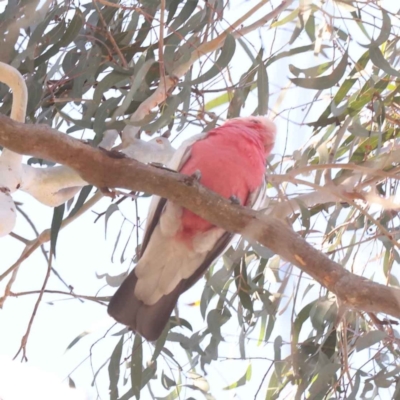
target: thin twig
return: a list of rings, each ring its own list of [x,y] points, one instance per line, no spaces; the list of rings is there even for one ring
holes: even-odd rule
[[[19,235],[13,232],[10,232],[9,235],[15,239],[18,240],[26,245],[30,243],[30,240],[26,239]]]
[[[256,399],[267,376],[271,369],[274,365],[275,360],[274,362],[272,362],[267,370],[264,375],[256,392],[254,398],[254,400],[256,400]]]
[[[106,22],[105,21],[100,9],[98,8],[97,3],[96,5],[97,0],[93,0],[94,5],[98,11],[98,15],[102,23],[107,36],[114,48],[114,49],[118,56],[124,68],[128,68],[128,64],[120,49],[113,36],[109,30]]]
[[[95,296],[91,296],[76,294],[72,292],[67,292],[55,290],[44,290],[44,293],[49,294],[58,294],[71,296],[78,299],[82,299],[91,301],[96,302],[102,305],[106,305],[105,304],[104,302],[108,302],[110,298],[110,296],[105,296],[101,297]],[[41,293],[41,291],[39,290],[32,290],[34,291],[16,292],[10,292],[10,297],[17,297],[35,294]]]
[[[20,347],[13,359],[15,360],[18,355],[22,350],[22,361],[28,361],[26,354],[26,348],[29,336],[33,323],[35,317],[39,306],[41,301],[50,276],[51,271],[52,257],[52,253],[50,253],[47,271],[45,277],[42,287],[32,313],[26,332],[22,338]]]

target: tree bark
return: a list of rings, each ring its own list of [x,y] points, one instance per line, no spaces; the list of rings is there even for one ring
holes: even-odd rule
[[[100,188],[124,188],[130,190],[155,194],[168,199],[194,212],[203,218],[228,231],[240,234],[245,238],[255,240],[267,247],[311,276],[340,299],[341,305],[369,312],[381,312],[400,318],[400,290],[376,283],[351,273],[319,251],[315,249],[279,219],[232,203],[204,187],[189,177],[163,169],[143,164],[132,159],[113,157],[112,154],[92,147],[67,135],[50,128],[46,125],[26,125],[12,120],[5,116],[0,116],[0,145],[20,154],[29,155],[48,160],[73,168],[86,181]]]

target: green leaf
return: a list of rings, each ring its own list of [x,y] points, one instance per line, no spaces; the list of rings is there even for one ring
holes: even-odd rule
[[[131,383],[134,395],[135,395],[136,399],[140,400],[140,393],[142,386],[142,367],[143,359],[142,338],[137,333],[135,336],[134,343],[132,348],[131,369]]]
[[[110,385],[109,383],[110,396],[110,400],[118,400],[118,383],[120,375],[120,361],[122,353],[124,335],[122,335],[116,346],[113,351],[110,360],[108,368]]]
[[[164,105],[161,116],[153,122],[149,124],[142,126],[142,129],[146,132],[154,133],[170,123],[173,118],[176,111],[178,107],[185,99],[190,93],[190,85],[185,85],[179,94],[169,97]]]
[[[133,98],[137,91],[144,81],[145,77],[152,66],[156,61],[153,59],[149,59],[142,65],[140,69],[135,75],[132,81],[132,84],[121,105],[117,108],[113,114],[113,120],[119,116],[123,115],[128,108],[131,103]]]
[[[205,111],[211,111],[211,110],[227,103],[231,101],[234,95],[232,92],[226,92],[207,102],[204,107]]]
[[[28,101],[27,108],[26,112],[28,116],[32,113],[34,113],[38,107],[42,98],[43,92],[43,85],[41,80],[39,81],[33,80],[29,82],[28,89]]]
[[[348,61],[348,52],[347,49],[341,60],[338,64],[336,68],[330,75],[321,77],[313,78],[289,78],[297,86],[309,89],[322,90],[330,88],[337,84],[343,76],[346,70],[347,65]]]
[[[128,273],[129,272],[125,271],[117,275],[110,275],[107,273],[101,274],[97,274],[96,272],[96,276],[99,280],[100,279],[106,278],[106,281],[109,286],[114,287],[119,287],[125,279]]]
[[[249,364],[244,375],[237,381],[222,389],[225,390],[229,390],[234,389],[241,386],[245,385],[251,378],[252,372],[252,368],[251,364]]]
[[[334,63],[333,61],[330,61],[313,67],[302,69],[298,68],[291,64],[289,64],[289,68],[292,73],[297,77],[302,73],[307,77],[315,77],[320,75],[327,71]]]
[[[96,111],[99,104],[101,103],[104,92],[108,90],[117,84],[121,84],[126,82],[129,76],[120,72],[112,71],[100,81],[95,90],[93,96],[93,101],[95,104],[94,111]]]
[[[373,47],[369,49],[370,57],[371,60],[373,64],[388,74],[393,76],[400,77],[400,72],[392,67],[389,62],[385,59],[379,47]]]
[[[323,391],[325,392],[326,389],[331,386],[333,380],[337,370],[341,367],[341,364],[335,363],[326,364],[322,369],[317,372],[317,378],[314,382],[310,388],[310,392],[311,398],[316,395]]]
[[[358,9],[353,5],[351,0],[334,0],[336,4],[342,12],[352,12]]]
[[[351,14],[354,20],[360,29],[363,34],[370,40],[371,40],[371,38],[368,32],[365,28],[362,22],[361,18],[361,14],[359,15],[355,12],[351,12]]]
[[[112,214],[118,210],[120,209],[116,203],[112,203],[107,209],[105,215],[105,239],[106,237],[107,231],[107,227],[108,221]]]
[[[170,324],[168,323],[164,329],[156,343],[154,351],[152,356],[152,360],[153,362],[156,361],[162,350],[165,344],[170,328]]]
[[[76,344],[84,337],[90,333],[90,332],[85,331],[80,334],[67,346],[66,351],[67,351],[73,347]]]
[[[103,133],[107,128],[106,123],[106,119],[111,116],[114,110],[120,102],[122,96],[116,98],[112,97],[104,101],[101,105],[97,110],[95,114],[93,126],[93,130],[96,132],[96,136],[93,142],[95,145],[99,144],[102,138]]]
[[[50,232],[51,243],[50,248],[51,246],[51,251],[56,257],[56,251],[55,253],[58,235],[61,225],[63,218],[65,208],[65,204],[61,204],[60,206],[54,208],[52,221],[51,224],[51,234]]]
[[[243,257],[241,263],[237,263],[234,270],[235,274],[235,282],[238,290],[238,294],[240,299],[240,301],[244,308],[248,310],[252,313],[254,312],[253,308],[253,304],[249,293],[251,289],[247,281],[247,274],[246,265]]]
[[[227,115],[229,119],[230,118],[238,117],[240,115],[240,111],[253,87],[255,88],[256,84],[252,85],[254,79],[257,72],[257,67],[262,61],[263,49],[260,49],[256,59],[250,67],[248,71],[242,75],[238,84],[238,87],[235,91],[232,99],[230,102]]]
[[[316,39],[315,34],[315,18],[313,14],[311,14],[308,19],[306,24],[305,25],[305,30],[311,41],[312,42],[314,43]]]
[[[294,345],[298,344],[300,332],[302,327],[303,323],[309,318],[312,307],[316,304],[317,300],[314,301],[306,305],[298,314],[294,322],[293,329],[293,338],[292,338]]]
[[[92,189],[93,189],[93,185],[86,185],[88,186],[84,186],[80,192],[78,198],[74,207],[71,211],[67,217],[67,218],[71,218],[72,217],[78,212],[85,202],[86,199],[89,195]]]
[[[369,103],[378,93],[382,93],[386,88],[390,81],[388,74],[380,80],[371,88],[370,81],[366,83],[359,94],[355,100],[349,102],[348,111],[351,116],[356,115],[363,109],[365,105]]]
[[[387,11],[382,8],[381,10],[382,12],[382,28],[376,40],[372,40],[370,44],[367,45],[359,44],[363,47],[371,48],[376,47],[378,47],[384,43],[389,39],[391,31],[391,27],[392,27],[390,16],[388,15]]]
[[[280,383],[276,370],[273,370],[269,381],[267,390],[265,400],[276,400],[278,397],[280,389]]]
[[[314,45],[313,44],[294,48],[290,50],[281,52],[276,55],[273,56],[267,60],[266,67],[267,67],[276,61],[283,58],[290,57],[294,55],[304,53],[308,51],[312,51],[314,49]],[[326,48],[323,45],[322,48]]]
[[[179,28],[184,22],[186,22],[195,10],[197,6],[198,2],[198,0],[187,0],[181,10],[181,11],[170,26],[169,27],[169,32],[173,32]]]
[[[222,70],[226,68],[232,59],[232,58],[235,53],[236,43],[235,39],[232,34],[228,34],[226,38],[220,54],[218,58],[215,62],[213,66],[205,73],[201,76],[191,82],[191,85],[195,85],[204,82],[208,81],[222,72]]]
[[[258,68],[257,82],[258,98],[258,104],[257,115],[265,115],[268,113],[269,91],[269,84],[267,72],[266,68],[262,62],[260,62]]]
[[[183,1],[181,0],[172,0],[167,5],[168,15],[166,23],[166,25],[167,27],[175,15],[176,12],[179,4]]]
[[[275,22],[271,24],[271,28],[275,28],[283,25],[294,20],[299,14],[300,10],[298,8],[294,10],[285,17],[282,19]]]
[[[152,29],[152,23],[155,15],[159,7],[160,1],[153,1],[143,4],[141,11],[146,17],[144,21],[138,31],[135,41],[138,46],[142,44]]]
[[[257,254],[259,256],[267,260],[275,255],[275,253],[269,249],[255,241],[250,241],[249,243],[251,244],[252,248]]]
[[[343,83],[337,92],[332,102],[335,102],[336,105],[339,105],[345,98],[358,79],[354,78],[347,78]],[[361,71],[365,69],[370,59],[369,56],[369,51],[366,51],[358,60],[356,64],[348,76],[353,76]],[[332,109],[332,105],[329,105],[321,115],[318,120],[312,125],[319,127],[328,125],[331,123],[328,118],[331,113]]]
[[[243,39],[239,37],[237,40],[238,42],[246,53],[250,59],[253,64],[255,60],[255,58],[252,53],[249,47]]]
[[[74,16],[60,41],[54,45],[46,52],[40,56],[35,59],[35,66],[39,66],[47,60],[52,57],[56,55],[62,47],[68,46],[76,37],[79,33],[83,25],[84,21],[84,17],[82,13],[79,8],[76,8]]]
[[[230,319],[231,315],[230,311],[226,308],[222,309],[224,310],[215,309],[210,311],[207,316],[207,322],[208,328],[214,337],[215,336],[219,341],[223,339],[221,335],[221,327]]]
[[[186,92],[186,97],[183,98],[182,112],[181,117],[179,124],[177,128],[178,131],[182,130],[187,120],[188,113],[190,105],[191,99],[191,93],[189,90],[187,94]],[[184,82],[183,84],[185,85],[191,81],[191,77],[192,69],[189,69],[185,76]]]
[[[348,131],[352,133],[354,135],[360,137],[368,138],[374,136],[380,136],[381,134],[380,132],[374,131],[367,129],[364,127],[355,119],[352,124],[348,129]]]
[[[302,218],[302,225],[305,229],[305,233],[309,233],[308,232],[310,228],[310,223],[311,215],[309,210],[305,204],[304,202],[303,202],[299,199],[295,199],[299,206]]]
[[[66,10],[66,7],[55,6],[46,16],[45,19],[38,24],[34,29],[33,33],[31,34],[29,38],[28,47],[35,46],[36,46],[38,42],[40,42],[43,38],[45,30],[47,29],[50,23],[54,18],[57,14],[59,15],[63,14]],[[65,25],[64,21],[60,21],[61,25],[65,26]]]
[[[375,344],[381,341],[387,337],[386,333],[382,331],[374,330],[376,331],[371,331],[358,338],[356,342],[356,351],[359,352],[367,348],[371,347]]]
[[[176,382],[170,378],[162,371],[161,382],[163,386],[166,390],[168,390],[172,387],[174,387],[176,386]]]

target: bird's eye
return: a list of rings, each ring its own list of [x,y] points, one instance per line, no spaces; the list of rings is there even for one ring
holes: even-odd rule
[[[156,139],[156,143],[160,144],[164,144],[163,143],[162,139]]]
[[[259,120],[255,119],[253,119],[252,122],[256,124],[261,124],[261,122]]]

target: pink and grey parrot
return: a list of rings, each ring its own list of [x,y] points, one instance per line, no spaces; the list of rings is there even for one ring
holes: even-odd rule
[[[193,213],[167,200],[154,195],[149,211],[139,262],[122,284],[112,298],[108,307],[108,313],[117,321],[128,326],[151,342],[158,339],[167,323],[180,295],[200,279],[211,264],[230,244],[234,235],[212,224]],[[228,199],[232,198],[244,205],[257,209],[264,198],[265,190],[265,162],[274,145],[276,130],[275,123],[264,117],[245,117],[228,120],[221,126],[186,141],[177,151],[167,167],[188,175],[199,174],[199,183]]]

